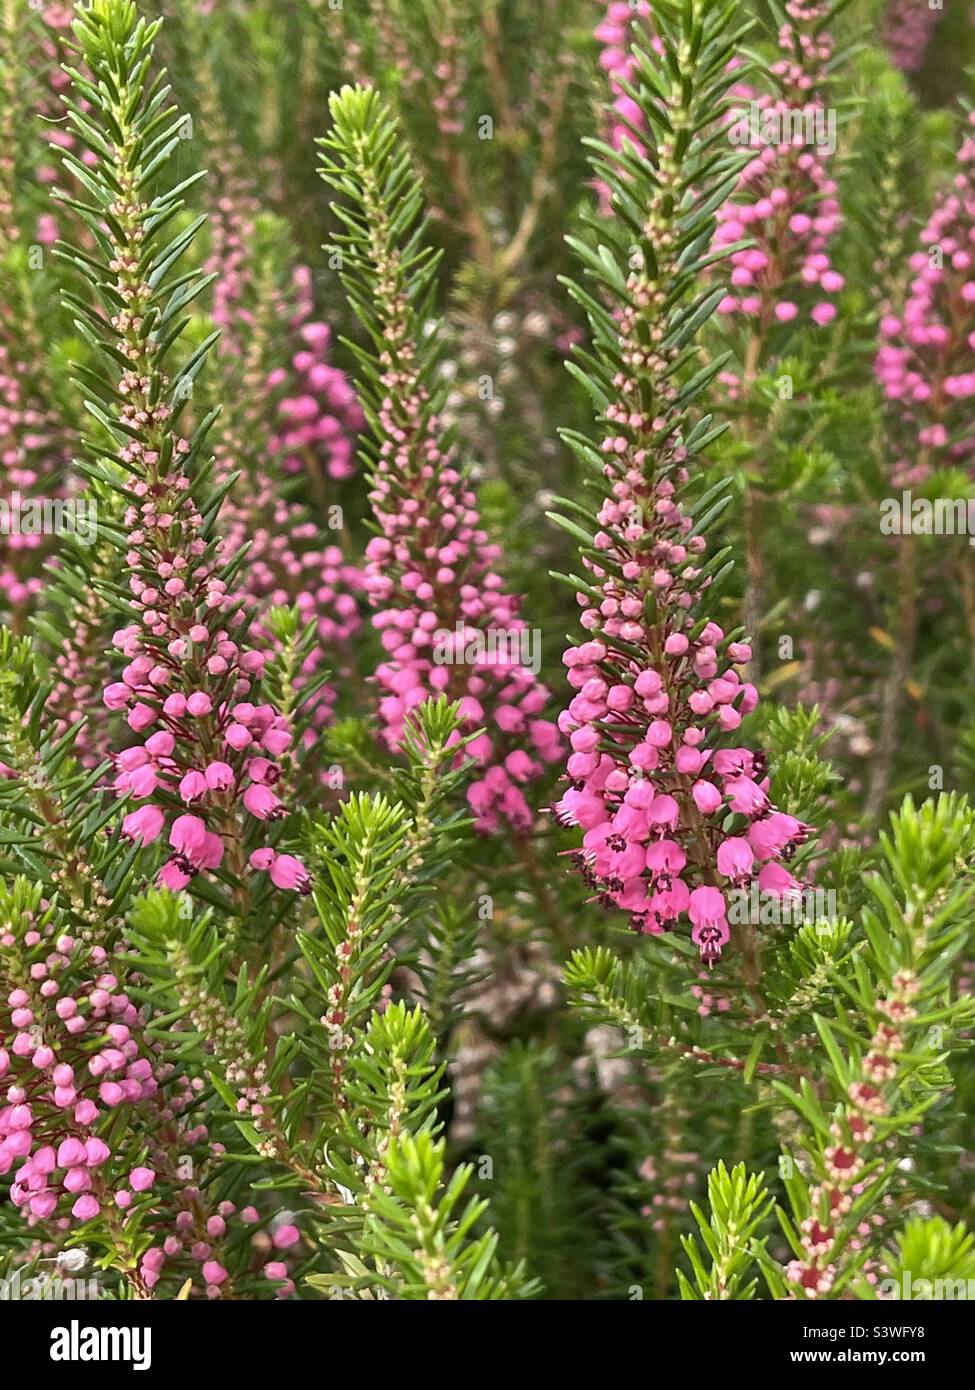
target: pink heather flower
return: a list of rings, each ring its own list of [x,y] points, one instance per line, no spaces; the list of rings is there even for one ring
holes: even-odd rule
[[[284,729],[271,727],[263,736],[261,745],[265,751],[270,753],[274,756],[281,756],[290,746],[292,739],[290,732]]]
[[[763,860],[777,857],[787,850],[791,852],[806,840],[810,827],[804,825],[795,818],[780,812],[773,812],[748,826],[746,834],[748,841],[756,855]]]
[[[310,884],[309,877],[304,865],[296,857],[286,854],[281,854],[276,857],[269,870],[272,881],[280,888],[287,890],[308,891]]]
[[[736,883],[744,882],[751,879],[754,862],[754,851],[746,839],[739,837],[727,837],[718,847],[716,859],[719,873]]]
[[[725,917],[725,899],[718,889],[708,886],[701,886],[693,890],[690,894],[688,913],[695,926],[701,927],[716,924]]]
[[[165,817],[162,809],[156,806],[146,806],[125,816],[122,823],[122,833],[128,837],[147,845],[156,840],[162,832],[165,822]]]
[[[140,732],[152,726],[156,719],[156,713],[153,707],[139,700],[131,709],[126,721],[131,729],[135,732]]]
[[[156,1175],[153,1170],[146,1167],[136,1167],[129,1175],[129,1184],[133,1191],[140,1193],[149,1190],[154,1184]]]
[[[181,892],[190,882],[194,873],[194,867],[187,860],[185,869],[175,860],[170,860],[161,869],[159,875],[159,884],[173,892]]]
[[[259,204],[254,190],[228,174],[233,194],[216,198],[210,208],[213,251],[206,268],[216,274],[214,318],[223,327],[222,353],[241,360],[245,389],[251,401],[246,437],[217,446],[218,475],[223,482],[240,473],[221,514],[230,552],[248,545],[248,562],[239,580],[251,640],[273,649],[277,640],[264,621],[270,606],[296,604],[304,622],[314,623],[316,640],[296,681],[297,689],[308,683],[323,666],[338,669],[345,663],[350,638],[360,629],[361,574],[336,544],[328,543],[305,507],[282,497],[281,475],[309,474],[319,487],[322,477],[337,481],[351,477],[355,470],[355,440],[365,421],[353,389],[342,371],[327,360],[331,334],[327,324],[313,321],[312,278],[307,266],[295,265],[291,285],[271,295],[277,320],[287,324],[293,341],[286,344],[287,356],[261,380],[248,372],[247,357],[253,350],[254,329],[251,297],[246,293],[257,264],[248,252]],[[328,682],[320,684],[306,707],[316,727],[330,721],[337,692]],[[241,668],[260,677],[264,653],[251,651],[241,656]],[[308,730],[305,756],[316,753],[315,730]],[[208,670],[224,659],[218,654],[209,659]]]
[[[127,790],[137,799],[143,799],[151,795],[155,790],[159,782],[159,777],[156,767],[151,764],[145,764],[134,769],[129,773],[124,773],[117,779],[115,784],[120,792]]]
[[[725,784],[725,792],[729,797],[731,809],[749,817],[762,813],[768,805],[768,799],[764,791],[748,776],[729,779]]]
[[[175,737],[168,731],[159,731],[146,740],[144,747],[145,752],[153,758],[161,758],[168,757],[173,753],[175,746]]]
[[[276,1229],[272,1238],[272,1244],[276,1250],[285,1250],[297,1243],[300,1238],[300,1233],[295,1225],[285,1224]]]
[[[796,878],[779,864],[771,862],[762,866],[757,877],[760,891],[773,893],[780,896],[788,896],[797,894],[801,892],[802,886]]]
[[[685,852],[679,844],[668,840],[659,840],[648,845],[645,856],[645,864],[654,876],[678,874],[682,871],[687,861]]]
[[[86,1163],[86,1153],[84,1145],[78,1139],[69,1138],[60,1145],[57,1152],[57,1163],[60,1168],[67,1168]],[[16,1128],[12,1118],[8,1122],[11,1128]]]
[[[96,1167],[102,1165],[110,1156],[111,1151],[102,1139],[95,1137],[91,1137],[85,1141],[86,1162],[89,1167]]]
[[[132,698],[130,688],[122,683],[116,682],[107,686],[103,693],[103,699],[106,707],[112,710],[117,710],[125,707]]]
[[[251,867],[260,872],[268,872],[275,885],[284,890],[296,890],[301,893],[310,892],[310,880],[307,870],[300,860],[289,854],[277,854],[269,848],[263,848],[252,853],[250,860]]]
[[[253,783],[245,789],[243,796],[243,804],[252,815],[261,820],[272,819],[283,813],[282,804],[277,796],[265,785],[258,783]]]
[[[234,785],[234,771],[226,762],[216,761],[207,765],[204,774],[207,787],[212,790],[219,791],[226,790]]]
[[[713,783],[704,780],[696,782],[692,788],[692,795],[698,810],[705,814],[710,814],[717,810],[722,804],[722,794]]]
[[[208,783],[204,775],[194,769],[186,773],[180,781],[178,790],[180,798],[186,803],[194,801],[205,795],[208,789]]]
[[[207,832],[206,823],[197,815],[181,815],[173,823],[170,831],[169,842],[176,849],[190,858],[202,852],[205,845]]]
[[[693,924],[692,939],[699,945],[704,962],[710,965],[720,956],[723,945],[727,943],[730,934],[725,914],[725,900],[719,890],[703,885],[693,890],[690,895],[688,914]]]

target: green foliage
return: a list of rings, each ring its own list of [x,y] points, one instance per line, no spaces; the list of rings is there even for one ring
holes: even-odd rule
[[[376,89],[346,88],[330,97],[331,133],[318,142],[322,150],[321,175],[344,198],[331,209],[344,230],[335,234],[330,250],[337,259],[345,293],[372,346],[348,345],[356,360],[359,391],[372,433],[363,443],[365,460],[373,468],[386,435],[378,413],[389,392],[381,379],[385,370],[403,371],[403,396],[391,402],[392,417],[413,443],[414,461],[419,464],[429,422],[441,412],[447,384],[437,380],[436,367],[444,345],[438,332],[429,331],[439,256],[427,242],[422,192],[395,122]],[[410,390],[417,391],[418,416],[410,415]]]
[[[698,1226],[704,1250],[711,1261],[710,1270],[706,1267],[700,1247],[694,1237],[683,1237],[682,1244],[693,1271],[694,1284],[678,1269],[678,1276],[682,1297],[686,1300],[748,1300],[754,1298],[759,1280],[753,1276],[754,1262],[752,1242],[771,1210],[772,1199],[765,1190],[763,1177],[747,1171],[741,1162],[730,1173],[721,1162],[708,1176],[708,1217],[692,1202],[691,1209]]]
[[[578,1252],[595,1250],[598,1188],[590,1186],[591,1171],[597,1168],[596,1151],[587,1130],[587,1118],[577,1089],[553,1048],[516,1041],[488,1068],[484,1080],[484,1111],[477,1164],[480,1192],[491,1202],[491,1216],[499,1236],[499,1249],[505,1258],[525,1263],[549,1298],[587,1298],[594,1293],[590,1280],[579,1281]]]
[[[966,800],[947,795],[916,810],[909,799],[881,841],[883,870],[867,878],[874,904],[862,913],[863,946],[833,978],[845,997],[837,1001],[834,1016],[812,1015],[820,1043],[814,1082],[808,1072],[795,1088],[775,1078],[776,1105],[785,1102],[798,1119],[805,1157],[786,1185],[794,1222],[826,1219],[804,1176],[811,1168],[821,1185],[834,1181],[830,1152],[843,1144],[858,1154],[860,1178],[855,1194],[822,1257],[837,1264],[837,1276],[827,1292],[837,1298],[875,1253],[872,1240],[850,1245],[855,1228],[881,1210],[886,1193],[901,1189],[904,1178],[898,1166],[899,1145],[909,1140],[927,1113],[940,1104],[953,1083],[947,1063],[975,1013],[972,998],[951,998],[952,965],[971,931],[973,894],[969,867],[973,817]],[[849,1098],[867,1077],[880,1089],[863,1135],[852,1126]],[[797,1255],[803,1254],[793,1224],[780,1212],[783,1227]],[[766,1259],[764,1266],[774,1296],[781,1296],[782,1281]],[[879,1072],[874,1063],[878,1050],[891,1058]],[[897,1041],[889,1049],[882,1039],[893,1028]]]
[[[187,196],[204,172],[181,179],[175,170],[184,121],[161,74],[149,80],[154,45],[161,23],[141,20],[129,0],[98,0],[79,12],[75,27],[87,70],[70,69],[75,95],[65,100],[67,120],[76,137],[96,158],[89,165],[71,150],[63,153],[64,170],[79,184],[81,197],[62,192],[60,200],[78,216],[90,247],[59,242],[55,251],[85,288],[85,298],[68,289],[61,296],[92,356],[78,367],[77,384],[90,419],[85,458],[76,464],[100,500],[109,500],[107,521],[99,527],[101,538],[123,549],[126,541],[115,520],[128,495],[133,468],[122,455],[132,439],[158,454],[161,474],[170,467],[195,381],[218,334],[212,334],[181,359],[176,353],[191,319],[186,311],[214,278],[181,266],[205,220],[187,216]],[[184,467],[192,480],[190,494],[208,522],[210,545],[221,493],[214,486],[204,443],[216,417],[211,410],[191,434]],[[145,432],[122,420],[126,392],[121,373],[136,370],[143,379],[147,401],[169,405],[165,421]],[[121,559],[112,573],[102,576],[84,567],[73,588],[94,583],[107,608],[126,617],[129,599],[120,577]],[[118,287],[118,266],[126,266],[129,304]],[[74,566],[84,565],[85,556],[75,556]],[[63,633],[71,635],[66,616]]]
[[[660,70],[648,54],[636,50],[637,75],[627,92],[638,104],[653,147],[649,158],[641,158],[629,140],[619,152],[596,140],[589,140],[592,170],[609,188],[614,219],[607,222],[583,213],[586,239],[567,239],[593,288],[566,280],[567,290],[588,316],[593,351],[575,350],[569,367],[575,380],[586,388],[596,408],[596,427],[590,436],[563,431],[563,438],[590,476],[586,484],[602,495],[607,487],[599,442],[616,428],[605,411],[612,397],[611,382],[621,373],[636,375],[641,410],[656,418],[647,443],[652,451],[677,433],[689,456],[697,456],[727,428],[699,410],[699,399],[724,365],[726,357],[702,364],[694,336],[714,311],[724,291],[708,283],[704,272],[732,250],[710,251],[715,209],[733,188],[743,162],[740,152],[707,136],[728,106],[727,88],[743,74],[728,72],[728,61],[742,37],[730,24],[732,10],[724,6],[661,8],[654,18],[666,56]],[[598,564],[606,561],[591,541],[597,527],[594,508],[558,498],[573,514],[551,513],[551,518],[580,543],[582,556]],[[693,512],[696,532],[712,524],[731,501],[720,485],[699,498]],[[640,362],[631,361],[608,303],[634,324],[631,336],[647,346]],[[720,552],[700,570],[716,584],[728,568]],[[573,576],[566,582],[583,593],[587,586]]]
[[[529,1297],[533,1289],[520,1268],[500,1270],[495,1261],[497,1238],[492,1232],[475,1238],[471,1233],[486,1205],[473,1199],[461,1204],[471,1171],[467,1164],[457,1167],[448,1183],[445,1179],[444,1146],[425,1133],[391,1141],[384,1157],[387,1191],[378,1191],[372,1200],[376,1218],[368,1224],[360,1239],[360,1249],[388,1274],[369,1274],[357,1257],[347,1261],[344,1287],[356,1292],[363,1284],[377,1291],[373,1296],[389,1296],[409,1300],[478,1300]],[[317,1287],[334,1288],[334,1281],[316,1280]]]

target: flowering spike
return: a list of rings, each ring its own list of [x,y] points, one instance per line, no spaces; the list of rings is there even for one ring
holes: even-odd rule
[[[592,307],[590,320],[607,401],[598,418],[602,436],[592,441],[566,436],[584,458],[598,457],[608,491],[582,555],[594,581],[577,593],[588,639],[569,648],[563,656],[575,695],[558,723],[573,747],[566,767],[571,784],[557,805],[558,816],[584,829],[578,867],[604,902],[628,912],[636,929],[655,934],[689,921],[703,961],[712,966],[729,938],[725,889],[752,883],[779,895],[800,885],[780,864],[804,838],[806,828],[770,805],[765,755],[738,745],[734,733],[757,702],[757,692],[736,669],[750,658],[750,648],[707,617],[702,601],[714,582],[716,560],[705,561],[707,513],[688,502],[689,462],[710,436],[708,417],[695,420],[690,407],[702,381],[686,345],[716,303],[714,290],[700,290],[698,278],[714,226],[713,208],[737,177],[738,157],[701,138],[700,132],[723,112],[735,37],[714,7],[687,6],[679,21],[658,17],[664,60],[638,57],[639,93],[650,155],[637,162],[630,148],[598,162],[620,216],[609,247],[579,248],[615,314]],[[639,225],[636,245],[628,245],[629,228]],[[576,286],[572,290],[583,302],[594,303]]]
[[[90,76],[73,73],[73,99],[66,99],[70,126],[95,157],[89,164],[66,152],[63,163],[84,181],[96,207],[85,216],[98,253],[61,252],[84,275],[98,306],[72,299],[102,370],[85,370],[89,410],[103,433],[89,447],[102,460],[87,471],[119,494],[128,590],[114,597],[121,619],[112,643],[127,664],[102,693],[107,709],[121,713],[135,741],[116,749],[116,790],[137,804],[123,822],[123,834],[143,845],[161,839],[170,850],[159,879],[169,889],[183,889],[198,873],[219,870],[225,858],[238,880],[246,878],[248,856],[265,837],[262,823],[283,818],[287,809],[273,790],[293,737],[288,721],[258,695],[266,657],[242,641],[244,613],[233,583],[233,560],[214,530],[221,494],[212,488],[204,448],[213,413],[191,434],[179,426],[212,337],[178,368],[169,363],[180,336],[180,312],[204,286],[199,274],[172,278],[200,226],[199,219],[173,235],[166,230],[182,206],[182,187],[166,181],[180,138],[181,120],[161,76],[149,79],[158,24],[140,21],[128,0],[105,4],[96,2],[79,12],[74,27]],[[214,778],[214,765],[230,769],[228,777]],[[103,438],[112,441],[108,462]]]
[[[421,196],[406,154],[400,150],[398,127],[374,90],[346,88],[329,100],[334,132],[323,141],[322,177],[351,201],[335,210],[345,229],[335,242],[350,300],[375,346],[360,353],[361,389],[373,440],[367,444],[373,512],[380,532],[368,545],[365,584],[386,655],[374,675],[384,694],[379,706],[387,745],[399,749],[407,716],[418,703],[440,692],[460,701],[467,729],[485,728],[466,750],[484,772],[467,793],[481,830],[495,830],[503,820],[526,833],[533,818],[521,786],[541,775],[542,763],[558,757],[559,742],[555,726],[539,717],[549,699],[525,648],[531,637],[495,567],[501,555],[482,527],[474,493],[457,462],[451,435],[440,418],[444,388],[436,381],[437,332],[427,320],[438,259],[425,243]]]

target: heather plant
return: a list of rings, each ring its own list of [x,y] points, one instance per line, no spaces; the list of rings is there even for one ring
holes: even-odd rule
[[[538,1300],[864,1302],[970,1296],[975,737],[969,701],[975,582],[969,555],[975,314],[971,101],[957,16],[877,3],[529,0],[333,5],[325,0],[82,0],[74,9],[0,0],[0,617],[0,1275],[6,1288],[70,1269],[104,1302]],[[92,527],[49,524],[55,503]]]
[[[369,498],[379,533],[367,544],[364,582],[385,656],[375,671],[384,739],[393,751],[400,746],[405,720],[417,705],[440,692],[460,700],[460,711],[472,727],[488,722],[467,747],[483,772],[467,789],[478,829],[493,830],[504,820],[522,834],[530,830],[532,813],[520,786],[535,779],[560,750],[557,729],[541,718],[550,696],[537,679],[529,646],[531,635],[495,567],[502,556],[481,525],[476,500],[457,458],[451,432],[442,422],[443,387],[436,384],[437,340],[421,331],[434,284],[435,257],[424,244],[418,192],[407,158],[396,153],[397,129],[372,90],[343,92],[331,105],[335,133],[325,141],[324,177],[352,200],[352,206],[336,209],[346,230],[335,242],[347,291],[375,347],[375,357],[359,349],[359,385],[370,428]]]

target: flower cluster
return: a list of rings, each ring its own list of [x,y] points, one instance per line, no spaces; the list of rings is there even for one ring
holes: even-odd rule
[[[921,449],[922,461],[916,466],[904,460],[899,466],[899,478],[919,483],[936,463],[970,466],[975,446],[970,425],[971,402],[975,395],[975,115],[968,116],[970,129],[960,148],[953,188],[942,196],[920,237],[923,248],[911,256],[909,263],[913,276],[902,309],[886,313],[880,324],[881,344],[875,360],[876,373],[888,400]]]
[[[8,7],[2,26],[3,58],[2,69],[2,152],[0,156],[0,266],[4,271],[0,326],[0,477],[11,522],[0,538],[0,611],[19,629],[42,589],[41,561],[50,547],[34,514],[43,501],[60,495],[70,453],[44,368],[44,353],[38,321],[42,310],[33,297],[33,255],[58,237],[57,222],[47,212],[36,218],[28,203],[27,189],[50,181],[51,170],[43,161],[29,170],[20,166],[28,143],[17,128],[21,80],[25,69],[40,113],[50,117],[67,78],[57,65],[59,36],[70,21],[70,11],[52,5],[34,19],[17,7]],[[7,275],[6,257],[23,240],[31,241],[29,271]]]
[[[362,626],[357,596],[362,587],[361,570],[347,559],[340,545],[325,543],[318,528],[303,508],[281,498],[271,479],[265,479],[244,507],[229,501],[224,512],[228,554],[240,545],[249,544],[248,571],[242,597],[249,620],[248,636],[255,645],[274,646],[274,639],[265,624],[268,607],[296,605],[302,624],[315,623],[316,640],[305,658],[294,686],[299,689],[321,669],[334,670],[337,659],[347,658],[350,641]],[[336,700],[336,688],[328,682],[317,689],[312,699],[312,723],[318,728],[330,721]],[[305,731],[306,744],[315,741],[314,728]]]
[[[52,669],[53,680],[49,704],[59,735],[74,727],[73,754],[85,767],[93,769],[111,757],[115,747],[114,714],[104,704],[102,694],[113,673],[114,655],[109,639],[113,627],[111,610],[106,591],[116,573],[117,557],[112,544],[99,545],[89,561],[90,587],[79,591],[73,588],[67,597],[70,608],[70,625],[59,650],[55,653]]]
[[[329,484],[353,475],[354,438],[364,419],[346,375],[326,359],[331,329],[313,318],[312,276],[307,266],[293,263],[287,239],[271,234],[267,248],[258,236],[259,203],[249,179],[240,172],[244,160],[224,122],[212,73],[206,72],[203,84],[214,188],[210,220],[210,250],[204,269],[215,277],[211,315],[221,331],[220,355],[234,360],[229,370],[237,389],[230,420],[216,449],[218,477],[230,488],[222,515],[228,555],[248,547],[248,564],[240,582],[240,595],[249,619],[249,636],[254,643],[273,650],[276,640],[263,621],[268,607],[297,605],[303,624],[315,621],[318,641],[306,655],[299,686],[324,667],[333,669],[361,622],[356,594],[362,587],[359,572],[336,544],[327,544],[304,506],[281,495],[282,475],[303,473],[320,503]],[[317,727],[328,721],[335,702],[335,688],[327,683],[316,692],[312,713]]]
[[[365,423],[350,382],[344,372],[327,360],[331,331],[327,323],[310,320],[300,323],[299,334],[302,344],[293,355],[291,363],[294,375],[289,381],[282,367],[269,385],[276,386],[287,382],[288,392],[278,403],[279,427],[270,442],[270,451],[278,460],[284,474],[306,473],[314,477],[320,469],[332,482],[347,479],[354,474],[354,439]],[[307,268],[299,267],[295,283],[307,293],[309,289]],[[303,317],[311,308],[307,303],[298,313]]]
[[[640,1164],[638,1174],[641,1181],[641,1198],[644,1183],[650,1190],[640,1209],[640,1214],[651,1224],[651,1228],[658,1234],[665,1232],[670,1224],[680,1220],[687,1208],[688,1190],[693,1191],[700,1180],[701,1155],[695,1152],[671,1151],[667,1150],[659,1160],[654,1154],[647,1155]]]
[[[715,566],[705,561],[706,540],[682,499],[689,482],[685,400],[673,378],[681,344],[666,328],[668,295],[680,302],[684,271],[677,245],[705,244],[714,224],[703,214],[690,214],[678,237],[673,217],[692,186],[701,197],[694,148],[682,164],[663,118],[648,104],[656,147],[652,174],[637,175],[625,156],[612,172],[619,204],[640,197],[644,242],[628,251],[629,270],[606,282],[616,298],[612,340],[601,320],[594,320],[609,395],[587,454],[601,453],[606,493],[582,558],[593,579],[575,593],[588,639],[571,645],[562,656],[574,695],[558,722],[572,749],[565,768],[571,784],[555,808],[560,819],[585,831],[575,863],[606,905],[627,911],[636,929],[656,935],[688,919],[703,961],[711,967],[730,938],[726,890],[752,885],[777,896],[800,891],[799,880],[784,866],[807,836],[807,827],[771,804],[765,754],[739,745],[734,736],[759,699],[756,688],[737,669],[751,658],[751,648],[700,612]],[[674,76],[670,100],[683,108],[696,99],[694,80]],[[686,123],[702,118],[691,105],[677,117]]]
[[[162,1102],[158,1096],[165,1071],[142,1031],[142,1017],[119,980],[104,948],[67,935],[54,935],[50,912],[42,912],[37,919],[6,927],[0,939],[0,954],[4,959],[6,980],[22,975],[22,982],[1,1001],[0,1078],[5,1086],[7,1106],[0,1110],[0,1174],[14,1173],[10,1199],[25,1211],[28,1220],[89,1221],[111,1204],[123,1210],[152,1185],[154,1174],[138,1165],[121,1181],[119,1163],[109,1163],[113,1152],[99,1133],[106,1115],[115,1108],[157,1101],[160,1114],[167,1104],[175,1114],[181,1107],[179,1097]]]
[[[304,467],[313,477],[327,447],[326,470],[334,480],[351,468],[352,435],[348,431],[362,419],[345,376],[323,360],[329,332],[326,324],[313,323],[302,326],[301,334],[316,350],[295,353],[294,368],[305,373],[308,391],[324,391],[342,414],[322,413],[322,404],[314,395],[280,399],[280,390],[293,380],[283,366],[266,372],[260,324],[253,327],[241,370],[242,418],[217,448],[218,477],[231,488],[221,513],[227,555],[248,549],[248,564],[240,579],[239,596],[248,620],[248,638],[258,647],[274,651],[276,641],[265,620],[270,606],[296,606],[303,625],[314,622],[317,634],[294,685],[299,689],[322,669],[334,670],[347,657],[349,642],[362,625],[358,599],[362,586],[360,569],[347,558],[340,544],[330,542],[305,505],[281,495],[281,474]],[[316,689],[310,714],[315,728],[329,721],[335,704],[336,689],[328,682]],[[305,424],[283,437],[265,432],[268,415],[280,419],[292,408],[306,417]],[[287,314],[292,306],[272,293],[262,312]],[[235,319],[233,337],[247,333],[242,320]],[[300,306],[289,326],[300,323],[308,308]],[[307,288],[302,267],[295,276],[297,288]],[[304,734],[308,745],[315,739],[314,727]],[[301,447],[303,454],[284,452]]]
[[[732,90],[737,103],[726,116],[730,141],[755,151],[741,172],[738,192],[718,209],[717,246],[730,246],[746,238],[752,245],[730,253],[730,288],[718,311],[756,321],[760,331],[797,319],[803,307],[814,324],[827,325],[837,314],[832,298],[843,288],[844,278],[830,265],[829,244],[841,221],[836,182],[827,175],[827,163],[836,139],[829,134],[835,114],[824,106],[823,91],[834,43],[822,27],[830,6],[820,0],[793,0],[785,6],[787,18],[778,35],[781,57],[771,68],[778,85],[778,94],[759,93],[743,82]]]
[[[284,1253],[296,1246],[300,1239],[299,1229],[286,1218],[267,1229],[262,1223],[261,1213],[252,1204],[241,1207],[229,1200],[222,1200],[209,1214],[205,1195],[199,1186],[187,1185],[181,1191],[168,1234],[159,1231],[161,1239],[142,1254],[139,1263],[139,1279],[147,1290],[154,1291],[164,1278],[169,1285],[168,1296],[172,1298],[187,1276],[199,1277],[208,1298],[216,1299],[233,1293],[233,1278],[227,1267],[231,1260],[221,1250],[222,1245],[249,1243],[248,1273],[256,1274],[276,1285],[276,1298],[289,1298],[296,1291]]]
[[[561,754],[556,726],[540,717],[548,702],[548,692],[521,657],[521,639],[528,634],[515,597],[506,593],[495,567],[501,555],[480,524],[475,495],[437,439],[437,419],[426,411],[421,385],[407,372],[390,365],[381,378],[384,389],[423,431],[422,448],[415,432],[406,432],[390,408],[379,415],[383,441],[370,499],[382,533],[369,542],[363,583],[376,610],[373,620],[387,655],[374,674],[385,693],[379,704],[388,746],[399,748],[407,715],[423,700],[442,693],[459,700],[470,727],[488,726],[465,750],[484,772],[467,792],[481,830],[495,830],[501,818],[526,831],[533,818],[520,786],[541,774],[541,761],[552,762]]]
[[[560,819],[585,830],[578,866],[605,903],[628,912],[635,928],[656,935],[688,917],[704,962],[713,964],[730,937],[725,890],[752,885],[777,895],[798,892],[802,886],[784,865],[807,836],[807,826],[771,805],[765,757],[729,740],[757,703],[757,692],[735,669],[752,655],[747,644],[729,639],[718,625],[694,614],[703,545],[668,479],[649,489],[636,456],[626,472],[607,464],[614,495],[601,508],[596,544],[610,563],[592,568],[601,594],[598,603],[580,594],[582,625],[599,635],[567,649],[563,658],[575,696],[558,722],[573,748],[566,767],[572,783],[556,807]],[[607,453],[626,452],[623,436],[604,440]]]
[[[244,619],[240,601],[221,575],[221,565],[202,537],[203,520],[178,461],[190,452],[187,440],[176,439],[169,469],[160,469],[161,451],[150,434],[144,442],[135,438],[121,450],[123,460],[145,475],[131,486],[131,500],[125,516],[134,621],[114,634],[113,645],[128,660],[119,680],[107,685],[102,699],[110,709],[126,711],[126,725],[143,740],[117,754],[116,791],[144,804],[124,818],[123,832],[146,845],[167,831],[172,854],[161,873],[161,883],[177,890],[199,872],[220,867],[228,841],[240,856],[240,808],[254,824],[283,817],[286,810],[273,789],[280,777],[279,761],[294,739],[288,721],[269,705],[251,702],[265,666],[265,655],[244,645],[233,635]],[[121,417],[153,432],[165,423],[169,408],[146,399],[148,384],[132,372],[123,379],[122,388],[130,401]],[[175,815],[167,810],[174,800],[199,808],[199,813]],[[308,878],[301,873],[289,887],[305,887]]]
[[[53,185],[58,181],[57,152],[65,150],[76,150],[82,162],[90,167],[94,165],[96,156],[90,151],[79,151],[77,138],[65,126],[62,117],[61,97],[70,85],[70,78],[62,65],[69,55],[73,14],[70,6],[54,3],[41,8],[40,19],[43,28],[42,39],[34,53],[40,89],[37,104],[37,114],[44,122],[45,137],[54,160],[50,163],[43,161],[36,170],[36,178],[41,185]],[[50,246],[62,233],[56,215],[46,211],[39,218],[34,234],[39,245]]]
[[[251,241],[255,233],[254,218],[257,212],[256,200],[244,190],[234,187],[230,171],[225,170],[222,176],[234,192],[226,191],[217,201],[209,222],[211,244],[209,256],[204,264],[205,273],[214,275],[211,316],[215,324],[222,329],[221,352],[239,356],[243,350],[241,334],[247,330],[249,314],[243,303]],[[220,176],[219,167],[214,173],[215,178]]]
[[[0,1076],[5,1104],[0,1107],[0,1176],[11,1175],[10,1199],[30,1227],[48,1228],[63,1237],[100,1218],[124,1245],[128,1218],[137,1217],[141,1231],[151,1230],[158,1242],[143,1251],[131,1278],[144,1297],[153,1290],[168,1265],[175,1278],[173,1294],[187,1276],[199,1280],[211,1298],[226,1290],[229,1260],[220,1245],[232,1238],[231,1218],[245,1226],[264,1226],[257,1209],[223,1201],[214,1210],[200,1182],[201,1171],[223,1151],[195,1115],[204,1086],[163,1059],[161,1045],[147,1037],[144,1012],[132,1001],[120,957],[81,936],[58,934],[53,914],[42,901],[38,910],[6,924],[0,936],[0,972],[5,980],[23,980],[0,1000]],[[272,1231],[254,1229],[251,1268],[279,1285],[279,1297],[292,1291],[282,1253],[299,1240],[298,1230],[285,1220]],[[124,1107],[128,1119],[123,1130],[105,1123],[112,1112]]]

